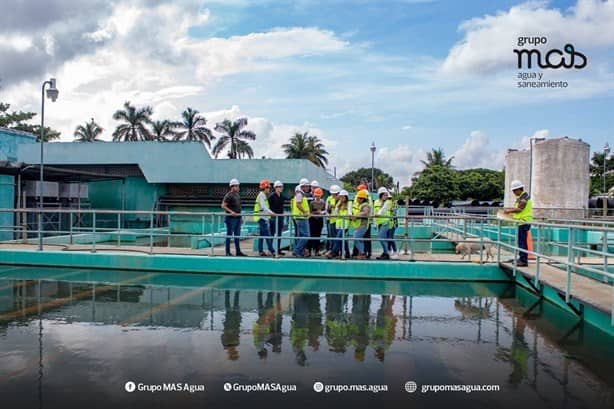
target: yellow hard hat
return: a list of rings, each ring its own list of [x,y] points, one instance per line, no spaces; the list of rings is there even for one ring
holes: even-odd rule
[[[361,190],[356,194],[356,198],[359,198],[368,199],[369,195],[367,191],[365,190]]]

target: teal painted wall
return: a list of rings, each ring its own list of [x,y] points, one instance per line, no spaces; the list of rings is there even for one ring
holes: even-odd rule
[[[0,208],[14,208],[14,176],[0,175]],[[10,240],[14,238],[10,231],[4,231],[14,224],[13,213],[0,213],[0,235],[0,240]]]

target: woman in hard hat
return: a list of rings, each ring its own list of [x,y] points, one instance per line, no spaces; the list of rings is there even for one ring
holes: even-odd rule
[[[325,214],[329,216],[326,221],[327,232],[326,249],[326,253],[330,253],[332,250],[333,239],[336,237],[336,218],[333,216],[331,216],[335,207],[339,192],[342,190],[338,185],[330,185],[330,195],[326,200]]]
[[[378,190],[378,200],[376,200],[374,204],[375,222],[378,234],[378,237],[382,246],[383,252],[377,259],[380,260],[389,260],[390,258],[388,247],[388,232],[390,225],[392,213],[392,204],[390,200],[388,200],[389,196],[388,190],[384,187],[380,187]]]
[[[350,220],[355,222],[355,228],[353,236],[355,245],[358,252],[355,258],[358,259],[366,259],[364,240],[364,235],[369,225],[369,219],[371,210],[368,202],[369,198],[369,193],[365,190],[360,190],[356,195],[357,206],[352,206],[354,210]]]
[[[325,209],[325,202],[322,200],[323,192],[321,188],[317,188],[313,190],[314,197],[310,204],[310,209],[309,228],[311,240],[309,241],[308,250],[309,255],[319,256],[320,244],[320,239],[323,227],[323,213]]]
[[[332,259],[333,258],[341,257],[345,258],[350,256],[348,241],[347,242],[348,234],[349,220],[347,216],[351,212],[352,204],[348,201],[349,193],[345,190],[340,190],[336,202],[332,215],[335,217],[335,222],[336,238],[333,242],[331,252],[327,257]],[[342,243],[344,238],[346,239],[343,244],[344,253],[341,253]]]
[[[276,214],[271,210],[268,197],[270,193],[271,186],[268,180],[261,180],[259,184],[260,191],[256,198],[254,206],[254,219],[259,225],[259,237],[257,240],[258,251],[260,256],[273,256],[275,252],[273,248],[273,242],[269,226],[269,222],[270,216],[275,216]],[[264,252],[263,243],[264,239],[266,241],[269,253]]]
[[[226,213],[225,221],[226,227],[225,252],[226,256],[231,256],[230,247],[230,243],[231,237],[234,237],[236,256],[247,256],[240,250],[241,213],[241,200],[239,194],[239,189],[240,185],[237,179],[234,178],[229,181],[230,190],[223,198],[221,206]]]
[[[271,217],[269,223],[269,229],[273,236],[277,236],[277,241],[276,245],[277,255],[282,255],[286,254],[281,249],[281,239],[284,228],[284,219],[283,215],[286,198],[283,193],[284,184],[278,180],[273,183],[274,191],[269,196],[269,203],[271,210],[277,214],[277,216]]]

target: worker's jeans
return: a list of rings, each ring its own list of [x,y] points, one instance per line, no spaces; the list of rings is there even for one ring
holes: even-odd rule
[[[527,251],[528,247],[528,233],[531,227],[529,224],[523,224],[518,227],[518,247]],[[528,263],[528,253],[520,251],[518,261],[522,263]]]
[[[360,227],[355,230],[353,236],[354,240],[354,244],[358,252],[358,255],[364,255],[365,248],[364,241],[359,239],[363,239],[367,228],[366,226],[364,227]]]
[[[270,231],[273,235],[278,237],[277,242],[277,247],[281,252],[281,239],[283,231],[284,225],[284,216],[274,216],[270,218],[269,225]]]
[[[234,241],[236,252],[237,254],[241,253],[239,235],[240,237],[241,225],[241,217],[227,216],[225,218],[225,222],[227,230],[226,233],[225,248],[226,254],[230,254],[230,245],[231,237],[234,236]]]
[[[269,221],[262,218],[258,219],[259,229],[259,233],[261,237],[257,240],[258,252],[263,254],[263,241],[266,240],[267,246],[271,253],[275,253],[273,246],[273,240],[268,236],[271,236],[271,233],[269,229]],[[268,237],[265,239],[261,238],[263,237]]]
[[[336,224],[334,223],[327,222],[327,229],[328,227],[327,233],[328,239],[327,237],[326,248],[327,250],[334,251],[334,240],[333,240],[337,235],[337,233]]]
[[[333,241],[332,246],[332,252],[334,256],[342,255],[341,254],[342,239],[345,238],[344,247],[344,256],[349,258],[350,254],[348,240],[348,230],[346,229],[336,228],[335,225],[335,230],[336,234],[335,236],[338,240]]]
[[[378,226],[378,237],[380,241],[384,254],[388,254],[389,253],[388,248],[388,237],[389,225],[388,223],[384,223]]]
[[[296,236],[300,238],[297,239],[296,246],[293,253],[298,256],[302,256],[305,248],[308,242],[308,239],[310,235],[309,230],[309,223],[308,219],[295,219],[296,231]]]
[[[396,227],[393,226],[388,229],[387,233],[388,241],[388,250],[391,251],[396,252],[397,250],[396,243],[394,239]]]

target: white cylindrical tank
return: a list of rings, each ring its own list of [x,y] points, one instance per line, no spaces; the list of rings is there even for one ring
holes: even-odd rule
[[[505,157],[505,180],[504,203],[504,207],[513,207],[515,201],[515,197],[510,188],[512,180],[519,180],[528,187],[529,183],[531,161],[530,158],[530,150],[515,150],[509,149]]]
[[[565,137],[538,141],[533,144],[532,197],[535,217],[558,218],[585,218],[589,194],[589,178],[590,146],[583,141]]]

